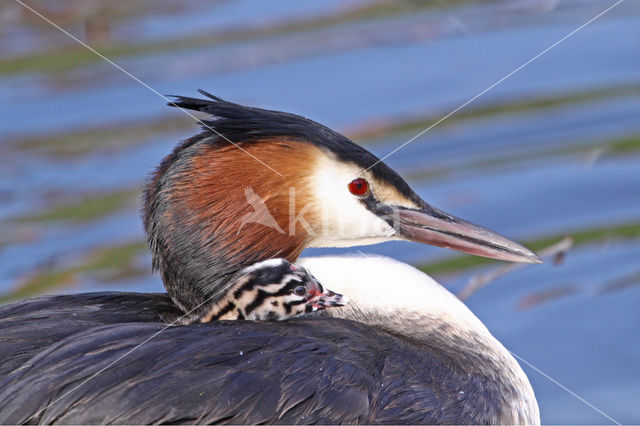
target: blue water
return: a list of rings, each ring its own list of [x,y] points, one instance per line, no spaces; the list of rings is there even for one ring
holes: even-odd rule
[[[382,157],[441,117],[466,102],[614,3],[606,1],[485,1],[373,15],[354,13],[369,2],[271,2],[235,1],[189,4],[140,0],[142,7],[110,14],[100,10],[62,12],[40,3],[32,5],[83,39],[85,18],[102,14],[110,15],[106,45],[186,41],[182,45],[128,55],[115,54],[110,58],[161,94],[194,95],[199,87],[236,102],[299,113],[344,132]],[[640,226],[640,2],[627,0],[385,160],[403,175],[425,200],[445,210],[523,241],[595,231],[627,224]],[[79,205],[85,199],[121,191],[136,194],[150,171],[177,142],[198,131],[196,124],[165,106],[165,100],[103,60],[68,65],[60,72],[36,65],[0,75],[0,293],[10,297],[27,288],[34,294],[107,290],[161,291],[160,277],[151,274],[147,251],[137,250],[129,266],[93,267],[92,262],[103,250],[143,240],[136,196],[104,212],[77,220],[73,216],[31,217],[58,207]],[[525,267],[512,271],[472,295],[466,302],[508,349],[619,422],[640,423],[637,397],[640,393],[640,235],[603,232],[569,251],[563,263]],[[0,16],[17,16],[1,24],[0,64],[17,57],[73,48],[74,42],[8,1],[0,6]],[[531,367],[523,365],[537,394],[544,423],[607,423],[612,421]],[[458,255],[444,250],[412,243],[396,242],[361,248],[309,250],[308,254],[353,252],[380,253],[419,265]],[[436,277],[455,292],[473,276],[497,266],[440,272]],[[375,125],[423,118],[424,125],[365,138],[357,135]],[[71,156],[64,153],[65,135],[88,129],[101,130],[88,136],[89,147]],[[276,29],[269,33],[245,33],[218,45],[215,36],[267,28]],[[568,291],[531,305],[524,303],[559,289]],[[211,43],[189,43],[188,38],[211,33]],[[623,152],[614,144],[625,138],[637,142]],[[50,278],[50,274],[70,270],[73,279]],[[175,121],[175,127],[153,130],[163,120]],[[147,123],[145,132],[126,130]],[[531,104],[539,99],[551,99],[544,105]]]

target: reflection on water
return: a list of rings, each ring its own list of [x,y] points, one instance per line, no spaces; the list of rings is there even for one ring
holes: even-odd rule
[[[621,422],[639,422],[636,396],[640,390],[640,345],[638,341],[640,282],[640,3],[626,2],[387,159],[430,203],[516,238],[539,250],[570,234],[576,243],[563,262],[515,269],[472,295],[466,302],[508,348]],[[220,1],[212,3],[138,0],[124,3],[67,1],[33,1],[32,6],[85,40],[161,93],[191,95],[200,87],[233,101],[299,113],[341,130],[382,157],[613,3],[602,1],[471,1],[287,2]],[[148,172],[177,142],[196,132],[197,126],[187,117],[165,107],[165,101],[13,2],[0,4],[0,160],[0,298],[4,302],[43,293],[106,290],[161,291],[161,281],[151,273],[137,210],[140,188]],[[410,243],[390,243],[361,249],[366,253],[382,253],[416,264],[456,292],[478,273],[497,267],[493,262]],[[544,422],[599,423],[609,420],[525,365],[539,399]],[[309,254],[354,251],[350,250],[310,250]]]

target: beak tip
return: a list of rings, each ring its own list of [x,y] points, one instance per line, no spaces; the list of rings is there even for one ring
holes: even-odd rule
[[[533,254],[533,256],[531,260],[531,263],[536,264],[542,264],[543,262],[542,258],[535,254]]]
[[[523,258],[525,258],[521,261],[524,263],[535,264],[539,264],[543,263],[543,260],[535,253],[525,248],[526,251],[523,254]]]

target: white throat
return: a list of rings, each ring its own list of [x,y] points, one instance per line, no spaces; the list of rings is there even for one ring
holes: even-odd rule
[[[325,286],[348,297],[350,301],[347,306],[325,310],[326,315],[354,320],[407,337],[419,343],[422,335],[425,339],[431,334],[439,332],[445,324],[451,338],[464,339],[469,336],[469,348],[451,347],[451,351],[474,350],[481,356],[492,361],[492,367],[521,391],[513,396],[513,409],[505,419],[508,423],[539,423],[539,413],[536,399],[528,379],[517,362],[498,340],[494,338],[481,321],[456,297],[429,276],[407,264],[386,257],[338,256],[327,257],[299,258],[298,263],[306,267]]]
[[[399,312],[417,312],[441,319],[460,330],[472,330],[477,333],[493,338],[482,322],[455,296],[426,274],[407,264],[382,256],[328,256],[324,257],[299,258],[298,263],[306,267],[324,286],[349,297],[351,306],[364,313],[368,312],[395,314]],[[334,316],[339,315],[341,308],[330,313]]]

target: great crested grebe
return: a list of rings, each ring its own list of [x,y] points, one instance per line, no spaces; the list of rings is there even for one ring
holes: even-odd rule
[[[267,258],[282,257],[294,262],[305,247],[341,247],[370,244],[397,239],[406,239],[449,248],[498,259],[521,262],[539,262],[539,258],[526,248],[495,233],[452,216],[431,206],[421,199],[399,175],[368,151],[336,132],[315,122],[296,115],[233,104],[202,91],[210,100],[180,97],[170,105],[206,113],[213,117],[204,121],[204,131],[180,144],[163,161],[146,187],[143,219],[155,269],[160,271],[168,293],[178,306],[196,316],[205,308],[203,301],[219,297],[239,269]],[[248,194],[258,199],[264,211],[258,211]],[[265,226],[263,219],[270,219],[272,226]]]
[[[405,264],[384,258],[314,258],[299,261],[326,286],[350,298],[349,304],[285,322],[206,321],[216,315],[247,267],[275,256],[294,262],[305,247],[361,245],[396,239],[407,239],[509,261],[540,262],[535,254],[504,237],[443,212],[425,203],[396,172],[347,138],[319,124],[299,116],[233,104],[203,92],[210,100],[179,97],[173,105],[210,114],[202,133],[179,144],[162,163],[146,187],[143,217],[153,260],[177,309],[164,294],[100,293],[36,298],[0,308],[0,353],[5,361],[0,368],[0,422],[88,423],[539,423],[538,407],[531,386],[517,362],[462,303],[426,275]],[[167,328],[166,323],[182,319],[193,324]],[[325,294],[332,304],[339,304],[336,295]]]

